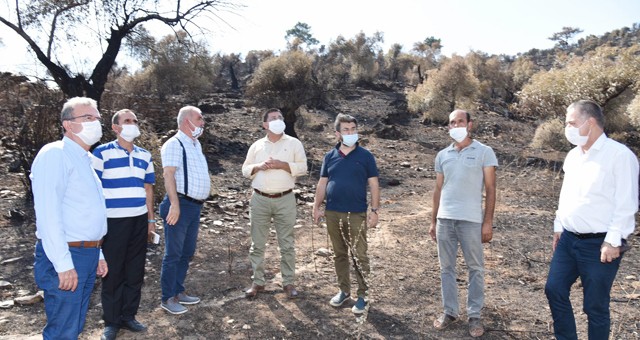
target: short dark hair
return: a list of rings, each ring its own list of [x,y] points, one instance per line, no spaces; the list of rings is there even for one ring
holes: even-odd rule
[[[119,124],[119,119],[120,115],[126,113],[130,113],[135,114],[134,112],[128,109],[124,109],[117,111],[112,117],[112,124],[120,125]]]
[[[340,124],[343,123],[355,123],[357,128],[358,125],[357,120],[354,116],[349,115],[340,113],[336,117],[334,124],[335,131],[340,131]]]
[[[587,119],[592,116],[596,121],[600,128],[604,129],[605,120],[603,115],[602,109],[595,101],[589,100],[580,100],[571,104],[567,109],[575,109],[582,117],[587,116]]]
[[[281,114],[282,116],[282,113],[280,109],[276,108],[271,108],[264,112],[263,117],[263,122],[267,122],[268,116],[269,114],[273,112],[277,112]]]

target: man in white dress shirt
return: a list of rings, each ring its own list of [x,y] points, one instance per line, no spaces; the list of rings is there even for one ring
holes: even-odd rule
[[[572,284],[580,277],[584,293],[584,310],[588,318],[588,339],[608,339],[610,328],[610,291],[620,264],[627,237],[634,231],[635,217],[638,207],[638,161],[636,156],[625,146],[607,137],[604,133],[604,118],[601,108],[594,101],[582,100],[570,105],[567,110],[565,136],[575,147],[567,154],[563,168],[565,174],[554,224],[553,246],[554,252],[545,289],[554,322],[554,331],[557,339],[578,339],[573,311],[569,297]]]

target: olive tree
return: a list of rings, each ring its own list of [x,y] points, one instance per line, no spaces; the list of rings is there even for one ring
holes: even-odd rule
[[[154,0],[31,0],[23,1],[17,0],[7,4],[9,10],[0,14],[0,22],[15,32],[26,42],[37,58],[48,71],[61,90],[68,96],[87,96],[99,101],[103,92],[111,69],[126,39],[138,33],[144,34],[143,23],[159,22],[173,29],[177,27],[187,32],[191,29],[202,29],[197,20],[208,20],[220,16],[216,13],[224,9],[231,10],[239,7],[225,0],[194,1],[178,1],[169,6],[165,2]],[[74,70],[60,61],[72,54],[78,65],[93,65],[91,71]]]

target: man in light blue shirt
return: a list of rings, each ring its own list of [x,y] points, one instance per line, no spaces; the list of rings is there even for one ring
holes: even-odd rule
[[[433,197],[433,207],[429,234],[437,244],[441,273],[441,288],[443,312],[433,323],[435,329],[442,330],[455,322],[459,315],[458,288],[456,269],[456,259],[459,245],[462,250],[469,273],[467,301],[467,310],[469,333],[472,337],[481,337],[484,333],[484,327],[481,320],[481,313],[484,303],[484,276],[483,243],[489,242],[493,235],[492,231],[496,197],[496,170],[498,162],[493,149],[472,138],[470,134],[473,124],[470,113],[463,110],[454,110],[449,116],[449,135],[455,141],[436,155],[435,162],[436,181]],[[483,209],[483,191],[485,196]]]
[[[104,239],[103,248],[104,255],[111,268],[110,274],[103,279],[101,297],[105,327],[101,340],[114,340],[120,328],[124,328],[134,332],[146,332],[146,326],[135,320],[141,297],[141,289],[143,284],[147,245],[150,233],[155,230],[155,222],[153,210],[153,186],[155,182],[154,168],[150,152],[133,144],[134,139],[140,135],[137,117],[131,110],[125,109],[115,113],[112,118],[112,128],[118,139],[94,149],[93,166],[102,182],[106,200],[108,223],[108,232]]]
[[[100,248],[103,236],[107,233],[107,221],[105,201],[100,181],[92,168],[89,150],[103,136],[96,102],[91,98],[75,97],[65,102],[61,114],[61,120],[65,132],[62,140],[47,144],[38,152],[31,169],[31,177],[37,228],[36,235],[38,239],[35,251],[34,273],[37,285],[44,290],[47,323],[43,330],[43,339],[77,339],[83,328],[96,275],[103,277],[107,276],[108,269]]]
[[[198,139],[203,134],[205,122],[199,108],[192,106],[186,106],[180,110],[177,119],[179,131],[162,145],[161,154],[166,195],[159,206],[160,215],[164,221],[165,251],[162,264],[161,279],[162,296],[161,307],[172,314],[182,314],[188,311],[183,305],[194,305],[200,302],[200,298],[188,295],[185,291],[184,283],[191,259],[195,253],[202,205],[209,196],[211,186],[207,162]]]

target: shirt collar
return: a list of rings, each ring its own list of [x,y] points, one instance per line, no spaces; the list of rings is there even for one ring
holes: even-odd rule
[[[591,149],[597,150],[601,150],[604,145],[608,139],[608,138],[605,133],[602,133],[596,140],[592,145],[590,148]]]
[[[178,130],[177,134],[176,132],[176,137],[178,138],[184,143],[188,142],[192,144],[192,145],[196,145],[198,141],[196,138],[195,140],[190,137],[181,130]]]
[[[277,139],[279,140],[275,142],[271,142],[268,137],[268,135],[265,135],[265,137],[263,137],[264,140],[270,143],[274,143],[273,144],[280,142],[290,138],[292,137],[289,136],[285,133],[284,132],[280,139]]]
[[[445,150],[448,152],[455,151],[457,151],[455,147],[455,143],[451,143]],[[461,151],[469,148],[474,149],[476,148],[476,140],[472,140],[472,143],[470,144],[466,147],[460,150]]]
[[[89,153],[88,151],[83,148],[77,143],[70,138],[66,136],[64,136],[62,140],[65,145],[72,154],[83,157],[87,157]]]
[[[117,139],[112,142],[115,146],[117,148],[124,151],[128,152],[128,150],[123,147],[119,144]],[[132,152],[136,152],[138,149],[138,148],[134,143],[132,150]]]

